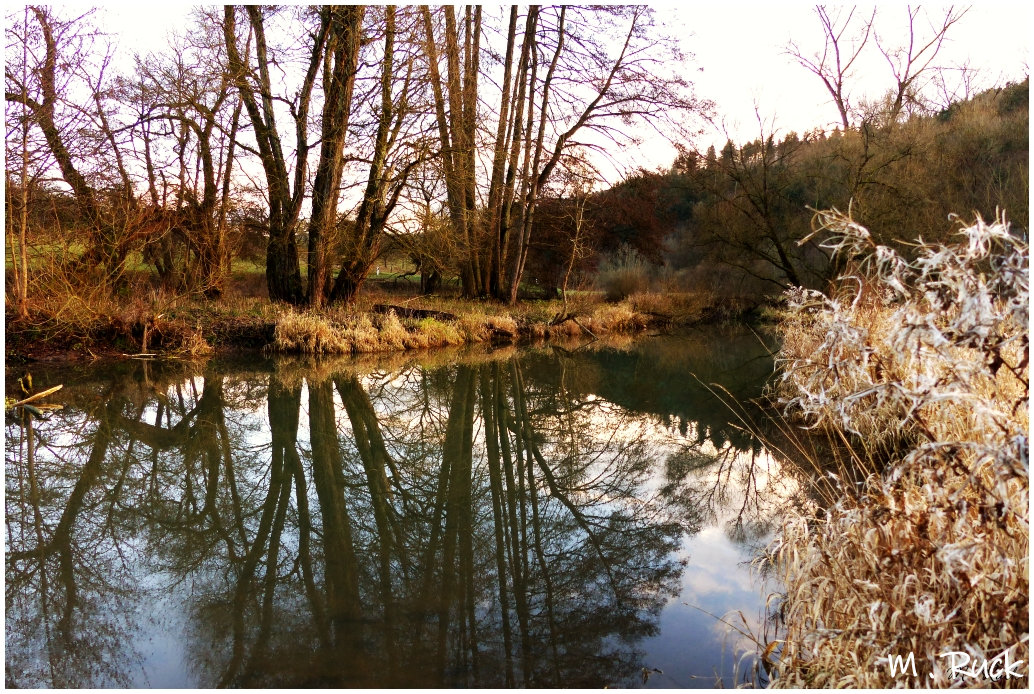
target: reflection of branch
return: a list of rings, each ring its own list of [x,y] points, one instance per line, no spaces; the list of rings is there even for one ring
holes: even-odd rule
[[[260,560],[266,549],[266,540],[273,531],[274,519],[278,514],[279,499],[290,492],[290,485],[282,480],[284,465],[284,450],[294,448],[297,435],[300,388],[288,390],[278,385],[274,379],[271,383],[268,394],[268,410],[272,441],[272,457],[269,488],[262,507],[262,513],[254,541],[248,549],[234,594],[233,603],[233,640],[231,660],[218,684],[220,688],[230,686],[237,678],[245,657],[244,646],[244,612],[249,590]],[[271,542],[270,553],[274,549]]]
[[[542,470],[552,495],[568,508],[576,522],[587,534],[589,540],[596,551],[605,569],[619,607],[621,606],[622,600],[610,563],[603,551],[598,539],[584,516],[572,502],[561,491],[552,472],[535,444],[529,442],[529,449]]]
[[[571,513],[577,524],[585,531],[590,542],[596,551],[606,572],[617,602],[620,607],[622,600],[618,586],[609,562],[605,555],[598,539],[583,514],[567,497],[560,489],[553,474],[541,453],[531,437],[530,424],[525,401],[523,395],[525,391],[523,380],[519,366],[515,359],[513,363],[514,377],[514,393],[516,409],[516,414],[520,417],[521,435],[524,439],[528,450],[536,460],[542,470],[552,495],[560,501]]]
[[[529,464],[527,468],[528,476],[528,489],[531,501],[534,536],[536,554],[545,584],[546,594],[546,604],[550,638],[550,646],[553,657],[552,662],[555,682],[561,682],[559,667],[559,657],[556,638],[557,627],[554,612],[554,600],[553,581],[548,569],[542,544],[541,523],[536,483],[533,472],[533,466]]]
[[[184,415],[182,419],[170,428],[153,425],[141,420],[132,420],[120,414],[117,421],[119,428],[126,432],[131,438],[140,441],[152,449],[163,450],[175,447],[186,443],[191,437],[191,421],[198,412],[200,405]]]
[[[390,644],[392,640],[390,628],[394,615],[391,574],[391,554],[394,546],[404,547],[405,537],[396,509],[391,505],[392,493],[385,469],[390,467],[396,480],[399,476],[393,461],[387,451],[376,414],[369,398],[356,376],[346,377],[336,376],[334,380],[352,426],[354,442],[361,458],[370,495],[378,536],[379,571],[383,606],[385,618],[386,641]],[[404,572],[408,573],[408,564],[406,555],[400,551],[399,558]]]
[[[92,488],[106,457],[111,438],[111,421],[120,404],[113,397],[105,407],[99,419],[94,441],[89,458],[83,467],[80,476],[72,490],[51,539],[43,545],[27,550],[7,552],[8,560],[16,560],[28,558],[42,558],[57,550],[70,555],[71,536],[74,523],[82,508],[86,495]]]
[[[511,689],[514,685],[514,677],[512,647],[512,636],[505,578],[506,574],[505,523],[503,512],[501,463],[499,439],[501,433],[496,417],[496,392],[500,389],[498,364],[493,364],[488,367],[482,367],[480,371],[481,407],[484,424],[487,463],[489,475],[494,527],[495,551],[498,591],[504,642],[506,686]]]

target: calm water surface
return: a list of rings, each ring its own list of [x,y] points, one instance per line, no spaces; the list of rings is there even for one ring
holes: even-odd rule
[[[645,338],[621,344],[448,352],[421,358],[394,356],[372,361],[214,360],[203,366],[134,362],[84,373],[33,373],[38,389],[62,382],[66,387],[48,400],[64,407],[28,424],[9,411],[6,423],[6,685],[25,687],[275,687],[322,686],[401,687],[710,687],[740,683],[754,661],[737,659],[749,644],[717,619],[759,627],[765,594],[747,565],[796,488],[795,476],[746,435],[702,383],[718,383],[740,401],[756,397],[773,364],[753,333],[712,331],[705,335]]]

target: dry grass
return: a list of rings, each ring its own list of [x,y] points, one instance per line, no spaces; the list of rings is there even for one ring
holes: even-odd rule
[[[633,309],[637,312],[668,317],[674,320],[699,317],[710,307],[716,304],[717,298],[711,293],[704,291],[697,292],[669,291],[667,292],[644,292],[631,295],[628,300]]]
[[[452,301],[419,307],[457,314],[456,320],[422,319],[399,319],[392,313],[382,315],[362,313],[360,307],[350,310],[334,310],[317,313],[286,310],[277,316],[273,342],[268,349],[278,352],[328,355],[355,354],[442,347],[484,342],[512,341],[521,335],[557,339],[583,336],[587,332],[596,337],[613,333],[636,333],[646,328],[650,317],[635,310],[630,303],[585,305],[577,315],[577,319],[553,324],[553,320],[560,315],[560,303],[545,302],[534,308],[534,317],[527,312],[516,317],[494,304]]]
[[[648,323],[647,317],[635,310],[630,304],[624,302],[616,304],[600,304],[593,309],[585,326],[597,334],[615,332],[634,332],[644,330]]]
[[[281,314],[276,322],[272,347],[273,351],[288,352],[296,352],[308,354],[348,354],[353,352],[352,345],[335,326],[322,316],[310,313],[300,313],[290,310]]]
[[[791,297],[791,317],[784,324],[782,395],[789,415],[856,445],[881,442],[855,454],[874,471],[856,493],[847,487],[823,514],[790,516],[767,561],[786,587],[781,609],[787,632],[773,648],[777,654],[775,687],[912,687],[991,684],[985,677],[952,679],[950,652],[965,652],[979,664],[1008,652],[1011,662],[1022,660],[1022,678],[999,681],[997,685],[1027,686],[1029,585],[1028,362],[1028,247],[999,224],[966,227],[963,242],[954,246],[921,246],[917,261],[907,263],[887,248],[873,246],[866,231],[847,218],[830,212],[822,221],[834,234],[833,249],[864,258],[844,285],[854,289],[834,298],[802,291]],[[914,654],[916,670],[891,676],[889,658]]]
[[[404,323],[392,313],[381,315],[339,312],[335,314],[300,312],[288,308],[277,318],[271,350],[277,352],[325,355],[359,354],[462,345],[467,341],[462,331],[454,324],[430,318]]]
[[[420,336],[421,341],[428,347],[439,347],[463,344],[465,340],[463,335],[453,323],[440,321],[433,318],[426,318],[418,321],[415,327],[415,333]]]

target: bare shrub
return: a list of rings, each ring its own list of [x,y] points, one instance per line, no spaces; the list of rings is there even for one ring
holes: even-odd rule
[[[604,257],[600,263],[597,284],[603,290],[608,301],[620,301],[633,294],[649,291],[651,285],[652,265],[640,255],[636,249],[623,244],[620,249],[615,252]]]
[[[187,334],[180,345],[179,352],[189,358],[198,358],[209,355],[214,351],[210,344],[205,340],[199,327]]]
[[[918,244],[915,261],[908,262],[888,247],[876,245],[867,230],[835,210],[818,214],[819,228],[831,232],[827,247],[850,258],[853,268],[836,297],[795,289],[789,296],[791,318],[784,322],[780,391],[789,416],[800,417],[810,427],[839,431],[843,440],[873,441],[909,432],[911,445],[865,481],[858,493],[847,493],[821,515],[791,514],[767,559],[787,588],[781,609],[787,631],[777,650],[775,687],[946,686],[952,684],[946,651],[964,652],[981,662],[1009,652],[1011,660],[1029,662],[1028,625],[1029,480],[1028,465],[1028,247],[1001,221],[964,227],[959,244]],[[917,677],[910,670],[890,676],[889,658],[914,653]],[[1006,684],[1025,687],[1027,677]]]

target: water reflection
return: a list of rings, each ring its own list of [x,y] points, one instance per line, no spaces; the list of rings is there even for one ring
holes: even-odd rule
[[[705,382],[727,368],[726,387],[739,398],[754,395],[770,363],[751,355],[737,359],[685,339],[639,343],[634,349],[541,349],[464,358],[446,366],[265,363],[244,369],[212,361],[200,372],[148,364],[123,365],[120,374],[65,386],[65,408],[41,422],[7,416],[7,685],[66,687],[115,686],[605,687],[642,684],[644,638],[658,638],[659,613],[684,589],[684,539],[722,518],[738,542],[764,532],[765,509],[756,492],[731,499],[729,488],[758,492],[757,447],[686,374],[695,368]]]

